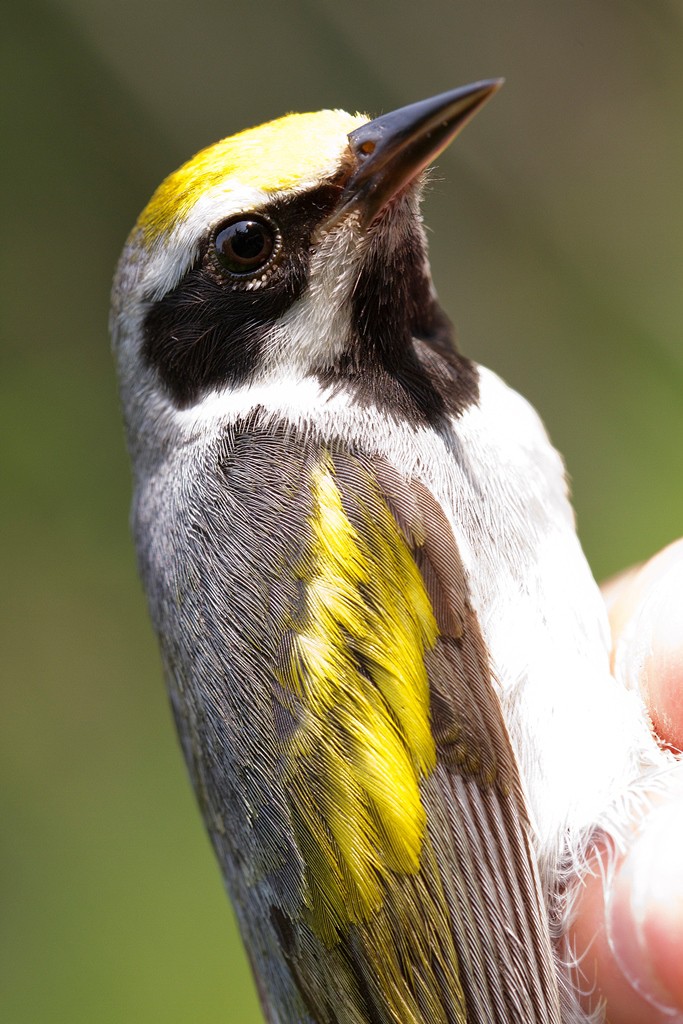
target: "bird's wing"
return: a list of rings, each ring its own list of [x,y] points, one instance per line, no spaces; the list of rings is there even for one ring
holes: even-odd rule
[[[344,1024],[387,1022],[443,1024],[526,1024],[559,1021],[558,997],[543,901],[538,882],[521,784],[457,545],[442,509],[421,483],[404,479],[382,459],[323,446],[310,463],[310,539],[294,571],[299,591],[276,657],[275,709],[283,717],[284,779],[297,844],[305,862],[306,895],[298,922],[274,907],[273,917],[287,961],[317,1021]]]
[[[441,508],[421,483],[403,478],[385,461],[309,435],[244,422],[196,459],[191,480],[172,476],[170,492],[194,488],[191,500],[155,502],[153,487],[136,512],[151,540],[141,558],[164,651],[176,719],[199,799],[227,880],[270,1021],[315,1024],[559,1024],[558,999],[547,927],[516,764],[492,681],[484,643],[453,534]],[[168,554],[184,551],[182,564]]]

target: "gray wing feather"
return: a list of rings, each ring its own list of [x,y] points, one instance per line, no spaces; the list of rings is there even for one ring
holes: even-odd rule
[[[386,897],[386,921],[351,927],[344,940],[332,948],[311,932],[302,910],[309,897],[305,856],[297,842],[288,779],[287,751],[307,713],[294,694],[280,687],[276,668],[303,597],[293,567],[305,557],[309,534],[311,470],[327,447],[321,439],[244,423],[201,452],[181,452],[137,495],[136,514],[139,557],[155,625],[160,636],[175,715],[191,775],[235,906],[269,1022],[282,1024],[403,1024],[377,989],[374,945],[393,935],[395,966],[408,972],[396,981],[393,1007],[407,994],[412,1019],[451,1024],[559,1024],[560,1014],[545,913],[532,851],[523,793],[457,547],[444,513],[421,484],[403,479],[383,461],[329,445],[346,512],[361,532],[366,527],[358,510],[382,503],[392,514],[422,574],[441,635],[426,657],[437,766],[420,784],[429,826],[424,859],[418,876],[397,874]],[[401,935],[400,914],[392,921],[392,898],[413,910],[414,936]],[[444,906],[447,936],[435,928]]]

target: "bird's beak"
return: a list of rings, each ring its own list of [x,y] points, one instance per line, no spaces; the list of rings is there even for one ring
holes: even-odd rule
[[[332,216],[335,220],[353,209],[357,210],[363,227],[370,225],[393,197],[439,155],[484,104],[503,85],[503,78],[478,82],[401,108],[370,121],[348,134],[349,145],[356,164],[345,186],[340,203]]]

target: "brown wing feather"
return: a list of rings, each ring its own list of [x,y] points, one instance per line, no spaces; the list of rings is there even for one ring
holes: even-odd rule
[[[425,654],[430,684],[431,721],[438,752],[437,769],[422,787],[427,806],[428,826],[440,875],[449,900],[460,964],[460,974],[472,1020],[560,1021],[560,1012],[547,919],[531,842],[530,827],[517,765],[494,686],[483,636],[469,596],[466,575],[452,531],[443,510],[422,483],[406,480],[382,459],[374,459],[371,467],[384,497],[415,558],[431,600],[440,634],[433,649]],[[492,1019],[490,1005],[497,1007]]]
[[[531,847],[529,825],[515,760],[492,681],[485,646],[453,534],[441,508],[422,484],[404,479],[384,461],[335,448],[314,456],[312,534],[320,538],[294,569],[304,588],[303,599],[291,604],[275,672],[286,694],[298,696],[283,723],[283,782],[291,812],[293,836],[305,867],[305,889],[299,912],[290,915],[273,907],[270,921],[310,1016],[318,1024],[560,1024],[558,998],[544,908]],[[419,809],[417,855],[414,863],[396,844],[389,820],[373,806],[377,785],[387,785],[386,799],[401,802],[406,773],[413,778]],[[366,763],[359,760],[358,735],[375,766],[382,753],[369,736],[381,725],[404,764],[400,771],[385,760],[383,782],[368,782]],[[427,752],[420,729],[404,712],[411,699],[421,707],[413,660],[416,656],[424,679]],[[324,634],[334,638],[335,664],[319,666]],[[395,648],[394,627],[412,651]]]

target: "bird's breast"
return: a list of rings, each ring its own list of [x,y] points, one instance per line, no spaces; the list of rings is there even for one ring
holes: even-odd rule
[[[605,806],[631,766],[639,730],[608,672],[608,629],[604,607],[578,541],[561,458],[551,444],[538,415],[528,403],[490,371],[478,367],[478,399],[438,428],[416,423],[355,399],[349,390],[326,388],[314,377],[283,378],[207,396],[199,405],[180,414],[177,423],[187,450],[245,420],[262,428],[290,426],[294,435],[313,433],[328,443],[340,442],[353,452],[381,456],[405,478],[420,481],[436,499],[451,526],[465,568],[472,604],[480,623],[500,699],[525,782],[538,835],[539,850],[555,857],[560,835],[589,824]],[[604,721],[623,721],[622,736],[605,742]],[[587,754],[577,766],[575,748],[578,735]]]

